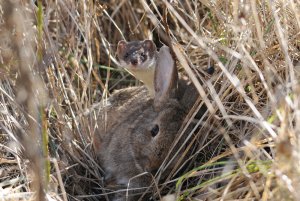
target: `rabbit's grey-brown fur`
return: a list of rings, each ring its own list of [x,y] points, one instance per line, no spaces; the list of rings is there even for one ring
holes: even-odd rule
[[[102,108],[97,117],[98,127],[95,132],[94,145],[101,166],[104,170],[105,174],[105,181],[107,186],[119,186],[119,188],[133,188],[148,187],[152,181],[150,175],[136,176],[145,172],[155,174],[171,148],[172,144],[186,114],[196,97],[196,93],[191,93],[191,86],[188,86],[186,81],[181,80],[178,82],[177,70],[174,62],[167,47],[163,47],[161,56],[159,54],[155,74],[155,99],[151,98],[146,87],[135,87],[119,90],[110,97],[106,106]],[[125,193],[119,196],[115,196],[113,200],[137,200],[138,196],[130,196],[125,199]]]

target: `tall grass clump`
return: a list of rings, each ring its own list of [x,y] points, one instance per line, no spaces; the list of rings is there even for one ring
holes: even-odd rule
[[[0,186],[1,200],[98,200],[111,192],[103,184],[103,172],[97,162],[95,153],[92,147],[92,134],[93,126],[86,116],[92,112],[117,89],[142,84],[124,70],[117,68],[116,45],[119,40],[137,40],[152,39],[159,48],[163,43],[171,47],[176,58],[180,75],[188,77],[195,86],[201,97],[190,111],[178,134],[186,136],[179,161],[166,180],[159,180],[160,173],[153,175],[156,180],[152,199],[191,200],[300,200],[300,123],[300,2],[289,0],[261,1],[170,1],[164,0],[116,1],[112,0],[86,1],[66,1],[0,0],[0,165]],[[201,116],[199,112],[204,105],[208,108]]]

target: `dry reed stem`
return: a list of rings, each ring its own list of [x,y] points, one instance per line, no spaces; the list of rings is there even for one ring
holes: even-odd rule
[[[180,136],[187,136],[180,148],[182,155],[176,166],[165,181],[158,181],[162,173],[176,156],[168,157],[155,177],[156,181],[155,195],[176,194],[177,199],[188,200],[198,199],[209,200],[249,199],[276,200],[299,200],[300,171],[299,80],[299,64],[300,8],[296,1],[211,1],[172,1],[139,1],[79,1],[43,1],[43,40],[40,44],[20,43],[27,39],[21,35],[17,37],[0,31],[0,99],[1,163],[1,169],[6,173],[7,179],[1,179],[0,184],[10,181],[11,196],[6,195],[8,199],[18,198],[25,200],[33,200],[32,188],[24,155],[20,155],[11,141],[16,141],[23,145],[26,153],[30,151],[28,143],[18,138],[18,130],[28,131],[29,136],[38,135],[37,122],[40,123],[38,113],[34,108],[36,103],[42,105],[49,100],[45,113],[48,129],[50,156],[56,160],[58,167],[53,168],[51,174],[59,182],[57,195],[48,193],[46,199],[63,200],[99,200],[99,194],[106,195],[110,193],[102,183],[103,172],[97,163],[96,156],[91,145],[94,127],[87,118],[115,89],[141,84],[123,70],[115,70],[117,63],[115,56],[116,44],[120,39],[133,40],[153,39],[158,45],[171,43],[178,59],[178,67],[181,74],[188,75],[202,97],[191,110],[180,131]],[[238,161],[232,168],[239,171],[228,178],[218,178],[224,168],[215,164],[229,160]],[[45,101],[39,99],[35,92],[37,85],[48,87],[49,98]],[[38,45],[42,47],[43,68],[35,68],[39,65],[35,60],[36,51],[34,47]],[[31,94],[21,102],[16,98],[21,91],[15,86],[20,86],[19,81],[26,84],[25,92]],[[0,25],[7,29],[12,22],[5,18],[2,12],[7,12],[2,6]],[[32,14],[36,14],[36,8],[33,2],[20,1]],[[35,155],[39,151],[33,151],[33,155],[28,154],[29,164],[36,164],[42,158]],[[194,176],[187,177],[176,189],[176,182],[192,169]],[[31,47],[31,58],[23,58],[16,52],[23,52]],[[197,116],[204,102],[209,109],[201,117]],[[214,65],[215,71],[212,75],[208,75],[205,70]],[[42,77],[41,81],[32,76],[32,72]],[[40,179],[39,189],[46,189],[41,179]],[[17,31],[24,20],[19,17]],[[14,15],[26,12],[21,7]],[[42,166],[36,165],[40,178]],[[8,1],[1,0],[1,5]],[[22,177],[16,176],[18,172]],[[36,36],[31,34],[32,39]]]

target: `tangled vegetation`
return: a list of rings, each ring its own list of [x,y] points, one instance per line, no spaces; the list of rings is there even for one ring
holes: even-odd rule
[[[91,143],[90,124],[85,116],[117,89],[142,84],[123,69],[118,68],[115,52],[119,40],[137,40],[152,39],[159,47],[165,43],[174,50],[180,74],[187,76],[196,87],[201,97],[192,109],[183,124],[179,134],[189,131],[184,146],[183,156],[166,180],[161,181],[155,180],[152,200],[300,200],[300,123],[300,6],[298,1],[291,0],[259,1],[215,1],[198,0],[185,1],[149,0],[129,1],[105,0],[83,1],[0,0],[0,176],[0,200],[99,200],[100,195],[104,196],[110,193],[103,185],[103,173],[97,162]],[[208,110],[201,116],[197,115],[203,104]],[[209,72],[213,67],[215,72]]]

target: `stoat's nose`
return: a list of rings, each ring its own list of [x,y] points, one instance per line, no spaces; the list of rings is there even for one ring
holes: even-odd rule
[[[132,65],[137,65],[138,64],[138,60],[136,59],[132,59],[131,61]]]

